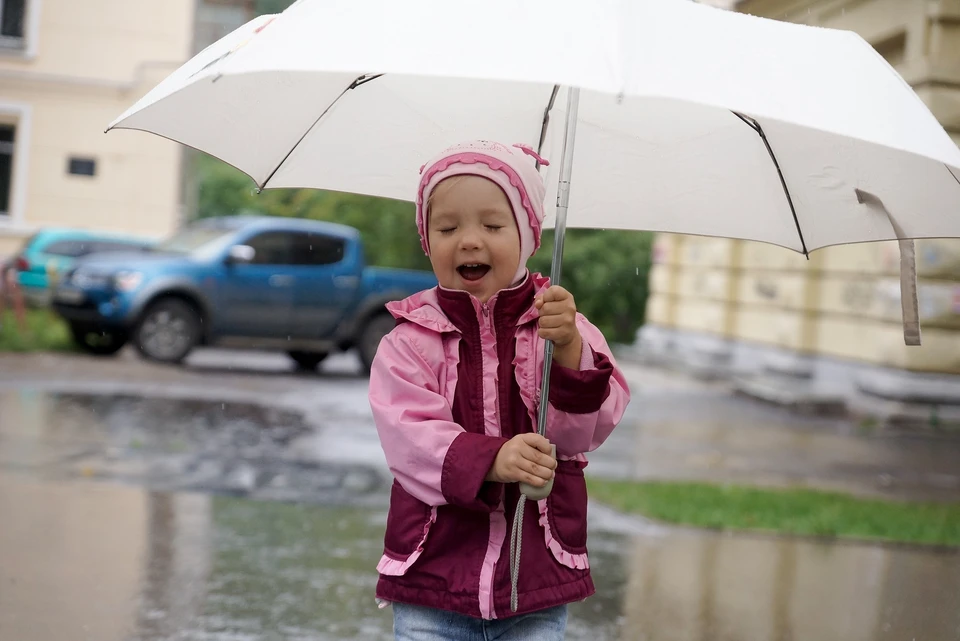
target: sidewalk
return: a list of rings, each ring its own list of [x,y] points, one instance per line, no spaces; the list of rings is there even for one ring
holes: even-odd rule
[[[915,500],[960,500],[960,435],[940,435],[888,429],[872,431],[846,419],[803,416],[774,405],[736,394],[727,383],[700,381],[683,374],[628,362],[620,362],[631,386],[632,399],[624,422],[598,451],[589,455],[591,463],[587,470],[598,477],[713,481],[772,486],[799,486],[838,490],[863,495]]]

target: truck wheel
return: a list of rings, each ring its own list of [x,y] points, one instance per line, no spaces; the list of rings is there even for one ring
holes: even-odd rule
[[[194,308],[182,300],[174,298],[163,298],[150,305],[135,331],[135,342],[142,355],[151,360],[168,363],[180,363],[200,341],[201,318]]]
[[[295,361],[299,369],[306,371],[313,371],[329,355],[325,352],[290,351],[288,354],[291,359]]]
[[[87,353],[104,356],[114,355],[127,343],[127,333],[117,330],[100,330],[93,326],[74,322],[69,324],[71,333],[74,342],[79,348]]]
[[[362,330],[357,345],[365,373],[369,374],[372,363],[381,340],[395,327],[396,321],[389,313],[381,313],[374,316],[367,321]]]

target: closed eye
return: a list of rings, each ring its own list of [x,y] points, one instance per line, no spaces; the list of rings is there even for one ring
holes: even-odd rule
[[[505,226],[501,225],[486,225],[487,228],[493,230],[499,230],[503,228]]]

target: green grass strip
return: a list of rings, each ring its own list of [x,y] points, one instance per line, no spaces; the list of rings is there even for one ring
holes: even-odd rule
[[[67,324],[50,310],[28,309],[26,315],[26,331],[22,331],[12,311],[8,309],[0,317],[0,352],[66,351],[75,350]]]
[[[640,482],[588,479],[589,492],[593,499],[626,513],[636,513],[661,522],[713,529],[938,545],[960,545],[960,504],[896,502],[860,498],[839,493],[805,489],[772,489],[693,482]]]

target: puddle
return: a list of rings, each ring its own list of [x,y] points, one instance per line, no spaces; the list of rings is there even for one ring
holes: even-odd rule
[[[50,483],[17,477],[0,476],[0,512],[8,517],[0,533],[0,638],[30,641],[58,641],[65,638],[98,641],[374,640],[391,638],[391,612],[377,609],[372,600],[384,521],[383,510],[280,503],[201,494],[171,494],[101,483]],[[960,639],[960,553],[675,532],[629,536],[592,531],[591,544],[597,596],[572,606],[567,639],[592,641],[701,640],[882,641],[888,639]]]
[[[312,438],[312,430],[298,413],[242,403],[215,403],[207,401],[176,401],[125,396],[51,395],[21,392],[0,394],[0,467],[40,473],[52,478],[82,477],[136,484],[163,491],[201,491],[259,498],[329,504],[356,504],[385,505],[383,474],[372,466],[306,458],[294,454],[298,439]]]
[[[338,452],[326,452],[323,460],[296,458],[297,444],[316,437],[297,414],[248,405],[19,392],[0,396],[0,638],[21,641],[234,641],[391,639],[391,611],[377,609],[372,601],[385,518],[386,488],[375,467],[335,462]],[[769,641],[880,641],[906,639],[960,640],[960,550],[954,552],[691,532],[666,528],[615,528],[599,509],[591,514],[590,548],[597,596],[572,606],[567,639],[597,641]],[[646,437],[696,445],[700,437],[691,431],[669,435],[655,428]],[[702,447],[748,448],[750,444],[718,435]],[[775,448],[773,440],[756,446]]]

